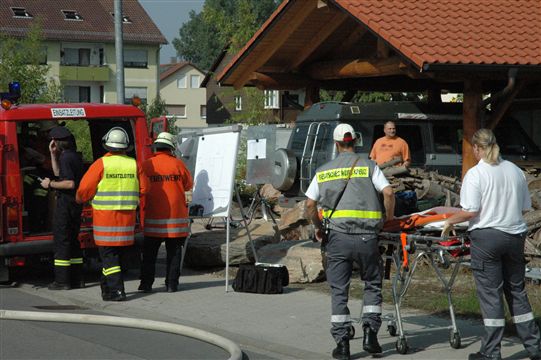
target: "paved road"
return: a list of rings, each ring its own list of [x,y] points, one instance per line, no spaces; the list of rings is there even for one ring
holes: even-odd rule
[[[223,359],[229,355],[222,349],[195,339],[176,335],[142,330],[96,325],[6,320],[0,320],[0,359],[6,360],[11,359],[173,359]],[[0,288],[0,307],[5,310],[12,310],[79,313],[83,314],[104,315],[104,313],[85,306],[71,305],[61,305],[67,302],[58,303],[17,288]]]
[[[104,314],[173,322],[202,329],[228,338],[240,345],[248,359],[329,359],[334,345],[329,333],[330,299],[328,295],[307,290],[288,288],[283,295],[265,295],[225,292],[224,279],[213,275],[196,273],[187,270],[181,279],[181,291],[174,293],[164,293],[163,277],[156,280],[154,293],[144,294],[137,292],[138,280],[136,271],[129,273],[126,283],[128,301],[121,303],[103,302],[100,297],[100,288],[96,282],[91,282],[87,288],[67,291],[48,291],[43,280],[31,280],[15,289],[2,289],[0,294],[16,291],[24,293],[30,299],[43,298],[61,305],[73,305],[83,307]],[[465,359],[469,353],[478,351],[480,344],[478,336],[482,333],[481,322],[459,320],[463,348],[456,350],[449,346],[449,320],[413,310],[405,310],[403,318],[410,351],[407,355],[396,354],[395,345],[396,339],[385,332],[385,325],[380,333],[380,341],[384,350],[383,357],[390,359]],[[506,338],[503,344],[503,356],[508,359],[525,359],[527,355],[516,338]],[[362,339],[358,335],[352,342],[352,353],[354,358],[363,358],[368,356],[361,348]],[[351,306],[352,314],[360,314],[360,302],[355,300]],[[121,349],[124,355],[146,357],[147,353],[131,352]],[[154,340],[147,340],[146,335],[140,335],[150,347],[154,346]],[[24,299],[19,302],[24,305],[33,301]],[[391,313],[391,307],[386,307],[384,312]],[[125,339],[132,339],[130,335],[123,335]],[[207,358],[197,356],[193,358]]]

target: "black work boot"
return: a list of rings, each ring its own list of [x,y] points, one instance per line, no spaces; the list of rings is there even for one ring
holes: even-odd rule
[[[109,293],[109,298],[103,300],[110,301],[125,301],[126,299],[126,295],[124,291],[120,290],[114,290]]]
[[[166,291],[170,293],[177,292],[178,290],[178,284],[176,283],[171,283],[166,285]]]
[[[141,283],[138,288],[138,290],[144,293],[151,293],[152,291],[152,285],[148,285],[148,284]]]
[[[377,336],[377,332],[372,330],[370,327],[365,325],[363,328],[364,335],[363,340],[363,350],[364,350],[371,354],[377,354],[382,352],[382,349],[378,341]]]
[[[71,288],[72,287],[68,284],[59,283],[55,281],[54,281],[48,285],[48,289],[51,290],[70,290]]]
[[[338,343],[336,348],[333,350],[332,354],[333,358],[341,360],[350,360],[350,352],[349,339],[345,338]]]
[[[468,360],[501,360],[501,356],[498,355],[494,356],[488,356],[481,352],[479,352],[470,354],[469,353]]]

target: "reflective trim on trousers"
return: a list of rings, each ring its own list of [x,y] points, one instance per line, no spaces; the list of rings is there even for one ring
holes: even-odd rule
[[[381,314],[382,312],[382,307],[377,305],[368,305],[363,307],[362,309],[363,313],[376,313]]]
[[[132,241],[134,240],[134,235],[121,236],[109,235],[110,236],[96,235],[94,233],[94,240],[99,241],[115,243],[117,242]]]
[[[102,270],[103,275],[106,276],[121,272],[121,267],[119,266],[116,266],[106,269],[105,268],[103,269]]]
[[[527,313],[520,315],[513,316],[513,321],[515,324],[529,321],[534,320],[534,316],[532,312],[528,312],[530,313]]]
[[[127,232],[134,231],[135,227],[134,225],[132,226],[122,226],[124,227],[118,226],[119,227],[111,226],[93,226],[94,231],[105,232]]]
[[[69,266],[71,265],[70,260],[65,260],[55,259],[54,262],[54,266]]]
[[[484,325],[487,327],[504,327],[505,325],[505,319],[485,319],[487,318],[483,319]]]
[[[83,258],[72,258],[71,260],[70,258],[70,263],[73,264],[83,264]]]
[[[331,322],[334,323],[342,323],[351,322],[351,318],[349,314],[345,315],[332,315],[331,318]]]
[[[183,218],[163,219],[147,219],[149,218],[145,219],[145,224],[188,224],[190,220]]]
[[[191,229],[188,227],[165,228],[153,227],[145,227],[145,233],[164,233],[168,234],[183,233],[188,233]]]

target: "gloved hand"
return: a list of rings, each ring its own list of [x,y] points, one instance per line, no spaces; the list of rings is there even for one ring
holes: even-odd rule
[[[456,235],[456,233],[453,225],[448,223],[446,220],[444,223],[444,225],[440,236],[444,238],[447,238],[451,232],[454,235]]]

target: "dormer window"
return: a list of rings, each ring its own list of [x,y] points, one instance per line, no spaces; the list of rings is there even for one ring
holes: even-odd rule
[[[11,9],[14,15],[14,17],[21,18],[33,18],[33,16],[24,8],[15,7],[11,7]]]
[[[125,23],[132,23],[131,19],[127,15],[123,15],[122,18],[122,22]],[[110,13],[113,18],[115,17],[115,14],[114,13]]]
[[[63,15],[64,13],[65,20],[75,20],[82,21],[83,19],[83,18],[77,11],[69,10],[62,10]]]

